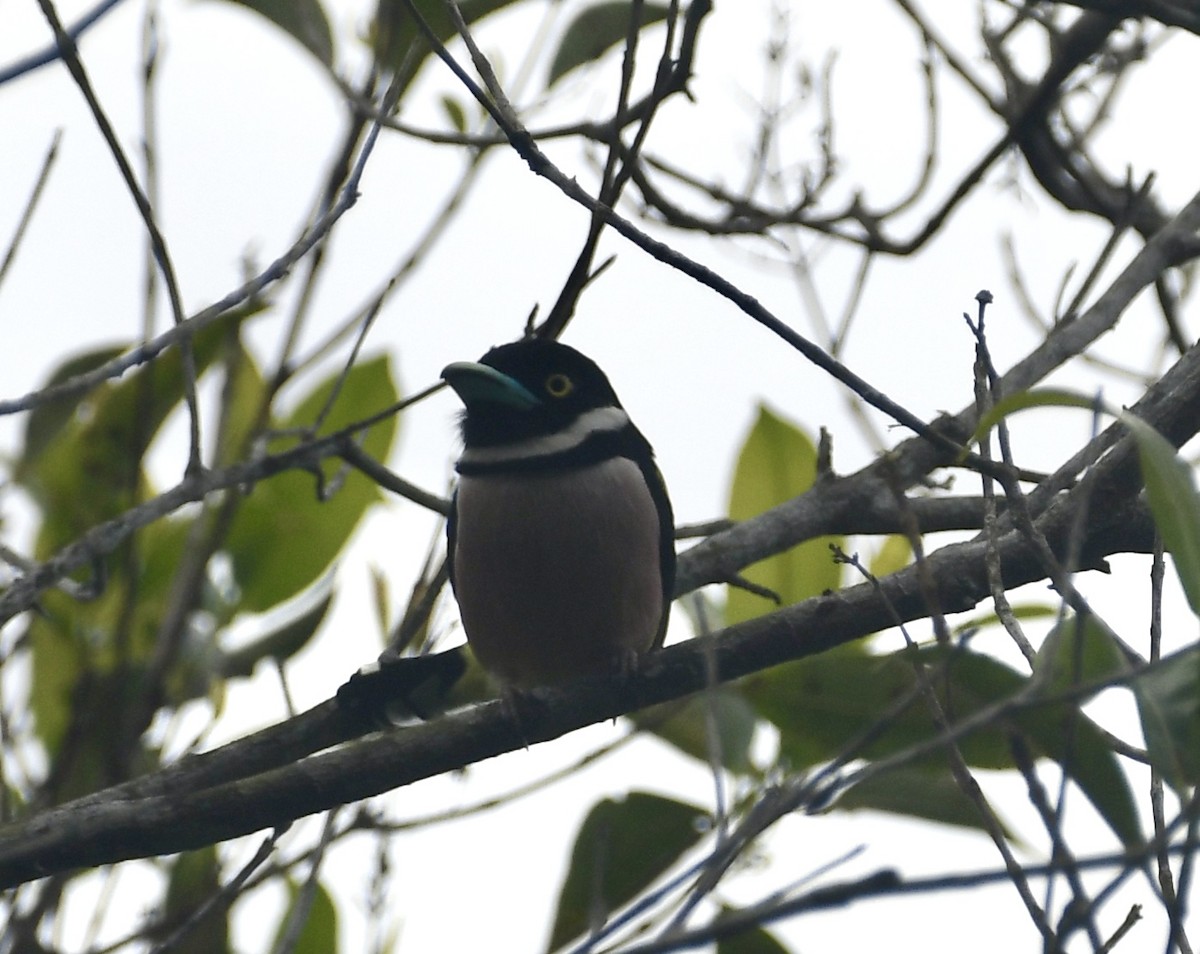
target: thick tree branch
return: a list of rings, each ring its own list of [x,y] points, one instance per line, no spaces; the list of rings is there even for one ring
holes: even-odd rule
[[[694,639],[655,654],[632,684],[603,679],[537,694],[539,702],[514,722],[509,704],[488,703],[429,723],[384,733],[287,765],[277,759],[283,748],[264,734],[187,761],[157,777],[171,779],[160,793],[128,798],[129,786],[52,809],[5,830],[0,837],[0,885],[10,885],[58,871],[187,849],[274,826],[338,804],[364,798],[617,716],[636,708],[683,697],[708,686],[712,653],[721,681],[735,679],[786,661],[817,653],[892,625],[896,616],[909,622],[929,613],[916,573],[927,572],[944,612],[967,611],[989,595],[984,540],[948,546],[932,554],[923,568],[911,567],[881,581],[827,594],[727,630],[708,640]],[[1091,565],[1110,553],[1149,550],[1154,538],[1149,521],[1132,519],[1140,478],[1133,443],[1126,438],[1100,462],[1096,481],[1062,494],[1038,521],[1038,529],[1054,544],[1064,549],[1084,493],[1096,494],[1082,556]],[[1181,363],[1160,428],[1177,441],[1200,421],[1200,352],[1192,351]],[[1041,554],[1019,533],[1011,530],[997,542],[1005,585],[1011,587],[1045,578]],[[326,743],[351,726],[346,715],[331,701],[285,725],[287,733],[301,732]],[[274,769],[207,787],[202,782],[215,780],[208,767],[258,748]]]
[[[0,837],[0,886],[9,886],[59,871],[184,850],[287,823],[299,817],[370,796],[622,715],[634,708],[681,698],[706,687],[706,654],[714,651],[722,682],[825,650],[889,626],[890,612],[871,585],[862,584],[842,592],[823,596],[725,631],[708,641],[697,639],[661,651],[631,687],[605,680],[537,694],[540,705],[514,722],[506,702],[489,703],[428,723],[384,733],[256,775],[207,788],[188,785],[170,793],[130,799],[89,798],[85,804],[68,804],[8,828]],[[947,609],[961,611],[971,608],[988,594],[981,542],[950,547],[931,556],[931,569]],[[1014,585],[1042,578],[1041,565],[1033,549],[1012,532],[1001,546],[1007,583]],[[909,621],[928,613],[910,569],[890,577],[883,584],[893,606]],[[1101,548],[1089,554],[1097,559],[1107,552],[1103,541],[1122,540],[1122,549],[1150,546],[1149,527],[1140,542],[1110,526],[1093,538]],[[331,702],[299,718],[327,730],[344,717]],[[185,771],[177,780],[193,780]]]
[[[689,550],[677,576],[677,592],[686,592],[704,584],[728,580],[747,565],[838,527],[845,527],[864,508],[887,507],[888,487],[908,488],[936,468],[953,463],[952,457],[921,438],[909,438],[886,455],[849,477],[820,481],[811,491],[712,537]],[[1000,381],[1000,394],[1012,394],[1030,388],[1070,358],[1081,353],[1104,333],[1115,326],[1136,295],[1166,269],[1182,247],[1191,244],[1200,228],[1200,194],[1196,195],[1172,222],[1147,243],[1097,301],[1078,318],[1060,323],[1033,352],[1016,364]],[[973,431],[979,416],[973,403],[953,417],[941,419],[934,425],[961,442]],[[1077,455],[1061,470],[1061,477],[1034,495],[1036,504],[1045,506],[1043,498],[1065,487],[1090,460]],[[1154,394],[1173,393],[1176,386],[1162,378],[1142,400],[1154,400]],[[1100,443],[1094,442],[1094,458],[1114,440],[1115,429]],[[1186,362],[1181,361],[1172,373],[1181,374]],[[1152,416],[1145,418],[1159,426]]]
[[[1166,26],[1175,26],[1200,35],[1200,9],[1190,0],[1063,0],[1067,4],[1083,9],[1125,18],[1146,18],[1155,20]]]

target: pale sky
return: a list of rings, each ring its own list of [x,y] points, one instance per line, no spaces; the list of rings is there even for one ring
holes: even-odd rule
[[[241,279],[245,254],[262,265],[286,249],[306,213],[344,124],[338,90],[288,38],[230,4],[166,0],[161,5],[158,110],[162,226],[175,261],[188,311],[220,298]],[[837,386],[728,303],[611,234],[602,246],[617,262],[587,295],[564,340],[593,356],[608,373],[630,414],[656,447],[681,524],[722,514],[736,450],[761,401],[810,430],[831,428],[836,469],[851,472],[871,460]],[[7,241],[56,128],[63,143],[41,208],[0,295],[0,398],[32,391],[64,354],[140,334],[143,242],[135,211],[65,69],[53,65],[0,89],[0,241]],[[1064,218],[1022,174],[1022,199],[995,173],[919,259],[876,261],[844,359],[857,372],[920,416],[956,410],[970,402],[972,341],[960,317],[981,287],[995,292],[991,345],[1002,370],[1038,339],[1010,289],[999,236],[1010,233],[1035,302],[1048,314],[1068,268],[1086,269],[1108,234],[1098,223]],[[543,945],[571,839],[582,815],[601,794],[646,788],[709,804],[712,784],[707,769],[646,740],[548,792],[462,822],[403,835],[394,841],[391,897],[404,951],[532,951]],[[587,216],[507,151],[489,158],[473,199],[424,266],[380,316],[367,350],[391,350],[404,392],[435,382],[440,368],[517,336],[531,306],[549,309],[584,236]],[[833,98],[845,186],[860,185],[880,205],[910,184],[923,154],[919,46],[890,3],[856,1],[839,4],[793,2],[791,33],[796,52],[816,66],[838,46]],[[309,345],[361,305],[421,234],[463,166],[460,152],[385,133],[363,179],[361,200],[342,223],[314,309]],[[720,0],[704,31],[693,88],[700,106],[677,100],[664,110],[648,148],[734,186],[755,134],[751,104],[761,96],[769,3]],[[767,840],[758,866],[729,879],[728,898],[746,904],[864,845],[864,853],[832,876],[842,880],[892,865],[911,875],[997,866],[999,859],[984,837],[871,814],[789,818]],[[873,901],[774,928],[803,951],[906,950],[944,952],[1033,950],[1037,936],[1010,886],[940,899]],[[337,612],[319,641],[288,667],[298,706],[315,705],[376,651],[367,567],[383,568],[400,596],[438,525],[406,501],[390,501],[374,513],[339,568]],[[1165,206],[1178,206],[1196,189],[1194,125],[1181,114],[1175,91],[1197,87],[1196,37],[1180,36],[1154,54],[1168,63],[1141,74],[1100,145],[1118,170],[1131,161],[1136,179],[1154,169]],[[598,727],[376,799],[393,818],[407,818],[478,800],[569,763],[615,731]],[[127,149],[135,158],[140,135],[140,0],[126,0],[82,41],[82,58]],[[729,249],[702,238],[656,233],[750,291],[799,331],[817,337],[811,308],[770,243],[746,240]],[[456,452],[453,395],[441,394],[405,418],[391,467],[426,488],[445,491]],[[931,197],[936,203],[1000,132],[952,79],[943,76],[942,152]],[[362,874],[371,860],[364,838],[331,850],[326,880],[342,904],[343,950],[358,950],[365,939]],[[857,263],[857,254],[805,235],[817,295],[829,315],[841,314]],[[234,689],[220,735],[224,740],[285,715],[276,680],[268,673]],[[604,115],[617,73],[611,56],[596,79],[574,76],[563,103],[536,113],[531,126]],[[0,68],[49,42],[34,0],[0,0]],[[519,10],[487,22],[479,37],[508,80],[541,16]],[[1060,426],[1018,429],[1018,456],[1034,468],[1087,438],[1087,417],[1064,415]],[[1079,586],[1133,642],[1144,640],[1146,589],[1126,593],[1084,575]],[[437,93],[466,97],[438,64],[423,74],[403,118],[421,126],[444,127]],[[276,899],[258,895],[240,904],[236,938],[243,950],[259,950],[274,929]],[[965,56],[989,77],[972,34],[975,5],[929,0],[945,36],[965,38]],[[328,0],[346,63],[360,64],[353,37],[365,28],[367,0]],[[1100,350],[1142,366],[1153,351],[1133,312]],[[995,788],[1017,831],[1040,832],[1014,778]],[[159,486],[178,480],[184,463],[177,429],[152,460]],[[569,174],[590,183],[595,167],[569,144],[547,150]],[[793,163],[812,153],[811,113],[802,113],[785,143]],[[291,297],[255,328],[270,356]],[[1074,369],[1058,380],[1089,391],[1102,379],[1093,369]],[[18,502],[4,497],[5,531],[28,533]],[[1196,630],[1172,592],[1179,646]],[[1,419],[0,450],[12,451],[20,422]],[[517,105],[539,100],[543,73],[535,69]],[[64,0],[58,10],[69,23],[92,4]],[[237,866],[261,840],[253,835],[229,855]],[[1123,696],[1105,702],[1116,721],[1132,710]],[[104,936],[118,936],[134,922],[115,915]],[[1107,908],[1114,929],[1134,895]],[[1115,405],[1133,393],[1109,382],[1105,392]],[[872,414],[890,444],[906,437]],[[925,203],[900,229],[909,233],[933,203]],[[445,605],[438,625],[456,628],[452,605]],[[1101,833],[1088,844],[1113,847]]]

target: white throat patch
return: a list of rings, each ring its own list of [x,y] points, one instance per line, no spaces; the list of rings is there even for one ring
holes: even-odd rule
[[[570,424],[565,430],[524,440],[516,443],[490,447],[465,449],[460,459],[461,463],[472,466],[495,464],[538,459],[554,456],[571,450],[581,445],[594,433],[617,433],[630,423],[629,417],[622,408],[609,406],[587,411]]]

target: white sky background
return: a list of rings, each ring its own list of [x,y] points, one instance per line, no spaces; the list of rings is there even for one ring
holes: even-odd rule
[[[174,258],[187,311],[206,306],[240,281],[246,251],[263,265],[291,244],[345,126],[337,91],[291,39],[225,3],[166,1],[161,8],[159,92],[160,223]],[[596,357],[658,453],[681,524],[722,514],[735,451],[761,400],[811,430],[831,428],[837,470],[851,472],[871,459],[834,384],[728,303],[611,234],[602,247],[618,261],[586,296],[565,340]],[[34,389],[65,354],[140,333],[144,241],[136,213],[74,85],[59,65],[0,88],[0,240],[7,241],[56,128],[64,130],[60,157],[19,259],[0,291],[0,396],[13,397]],[[995,292],[990,342],[1001,370],[1028,350],[1038,334],[1020,314],[1000,254],[999,234],[1011,231],[1035,301],[1049,314],[1065,270],[1087,267],[1108,233],[1094,221],[1068,220],[1022,175],[1022,200],[995,173],[919,259],[876,262],[844,359],[854,370],[920,416],[958,409],[970,401],[972,342],[960,316],[981,287]],[[543,945],[571,837],[599,793],[645,787],[708,804],[712,785],[705,770],[647,741],[547,793],[471,819],[395,839],[391,895],[404,951],[530,951]],[[508,152],[496,151],[467,208],[425,265],[381,315],[367,347],[393,351],[402,390],[415,391],[436,380],[440,368],[516,336],[533,304],[549,309],[583,239],[587,216]],[[868,200],[883,205],[910,184],[921,161],[925,121],[916,39],[888,2],[793,3],[791,33],[797,54],[814,65],[838,47],[833,101],[845,187],[864,185]],[[362,182],[362,198],[339,228],[313,314],[310,344],[365,301],[421,234],[462,167],[460,152],[385,133]],[[721,0],[703,28],[694,88],[700,107],[677,98],[662,112],[649,147],[733,184],[752,143],[770,17],[766,0]],[[985,838],[867,814],[788,819],[767,842],[757,871],[731,878],[728,896],[744,904],[865,844],[864,855],[833,875],[846,879],[890,865],[912,875],[995,866],[999,860]],[[979,952],[1035,949],[1036,935],[1010,886],[942,898],[877,901],[780,926],[777,931],[806,952],[880,949]],[[382,566],[400,597],[437,526],[411,504],[394,500],[376,511],[340,568],[337,617],[288,671],[298,706],[317,704],[379,649],[365,568]],[[1176,209],[1195,188],[1196,131],[1177,95],[1200,80],[1195,38],[1181,35],[1154,54],[1164,62],[1137,74],[1103,143],[1115,170],[1130,162],[1137,180],[1153,169],[1164,206]],[[573,760],[613,729],[597,727],[475,767],[465,777],[433,779],[377,800],[396,819],[471,803]],[[128,0],[86,36],[80,49],[105,108],[133,157],[139,143],[141,2]],[[815,335],[811,312],[768,243],[744,241],[738,253],[688,236],[658,234],[754,294],[802,333]],[[403,419],[393,468],[425,487],[444,490],[455,454],[453,395],[442,394]],[[1000,133],[952,79],[944,78],[937,200]],[[359,841],[332,850],[326,880],[341,902],[344,951],[360,949],[365,937],[364,874],[370,861]],[[1148,562],[1118,561],[1138,587],[1131,593],[1084,575],[1079,585],[1126,638],[1144,646]],[[1072,413],[1051,429],[1035,414],[1018,423],[1016,454],[1031,468],[1060,458],[1062,442],[1082,443],[1090,422]],[[0,0],[0,67],[47,44],[50,35],[34,0]],[[223,738],[284,715],[276,681],[260,677],[231,693]],[[820,302],[835,319],[844,305],[856,257],[807,237]],[[486,22],[479,39],[511,78],[541,14],[527,11]],[[1136,309],[1102,345],[1104,353],[1144,367],[1159,335],[1153,314]],[[576,76],[563,107],[535,114],[532,127],[605,112],[613,99],[589,77]],[[404,119],[444,128],[434,92],[466,96],[437,65],[426,69]],[[274,927],[276,898],[243,902],[238,936],[243,950],[258,950]],[[371,3],[330,0],[342,55],[351,63]],[[1147,901],[1148,924],[1135,930],[1155,950],[1162,925],[1143,881],[1106,909],[1102,925],[1111,932],[1134,900]],[[944,36],[973,37],[975,4],[927,2]],[[1038,831],[1019,785],[1007,783],[1006,818],[1036,841]],[[175,441],[153,460],[159,487],[179,479],[185,457]],[[592,169],[572,146],[557,143],[549,155],[588,183]],[[1172,591],[1173,646],[1193,638],[1194,624]],[[255,328],[270,357],[287,303]],[[812,151],[806,118],[788,142],[798,160]],[[1056,379],[1090,390],[1100,378],[1078,367]],[[0,450],[14,448],[20,422],[0,419]],[[4,499],[5,532],[24,525],[11,494]],[[63,1],[59,13],[69,23],[92,3]],[[139,912],[108,923],[105,936],[120,936]],[[536,98],[543,64],[517,103]],[[1115,403],[1129,396],[1109,381],[1106,392]],[[973,39],[966,50],[986,75]],[[1131,711],[1122,696],[1106,712]],[[615,89],[615,58],[603,66]],[[438,619],[454,626],[451,606]]]

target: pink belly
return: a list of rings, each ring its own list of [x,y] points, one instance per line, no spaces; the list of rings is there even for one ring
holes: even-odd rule
[[[627,459],[619,458],[566,474],[463,477],[458,490],[458,517],[455,559],[455,589],[467,638],[483,667],[506,684],[528,688],[622,667],[653,646],[663,612],[657,511],[638,467]]]

